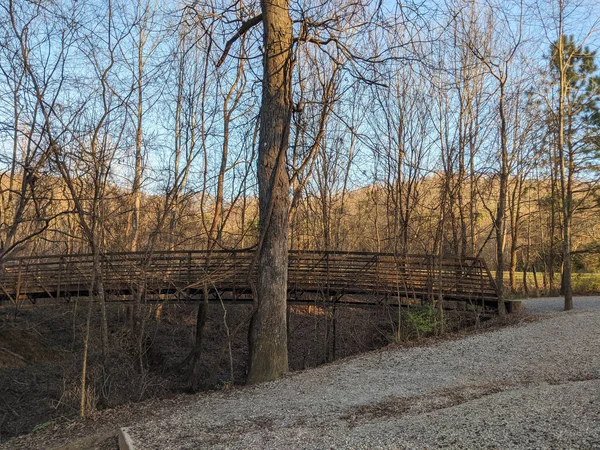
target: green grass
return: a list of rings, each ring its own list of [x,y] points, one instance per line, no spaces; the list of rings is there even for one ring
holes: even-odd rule
[[[574,273],[572,276],[572,283],[574,295],[583,295],[600,294],[600,273]],[[535,284],[533,274],[532,272],[527,272],[527,282],[530,293],[530,295],[534,295],[535,291]],[[523,293],[523,272],[516,272],[515,275],[516,283],[516,287],[519,293]],[[542,295],[544,294],[543,281],[543,274],[537,273],[538,284]],[[509,271],[504,271],[504,282],[507,287],[509,286]],[[554,281],[558,290],[560,283],[560,273],[556,273]]]

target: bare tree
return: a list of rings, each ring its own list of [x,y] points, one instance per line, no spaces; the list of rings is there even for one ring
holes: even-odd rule
[[[505,214],[506,210],[509,180],[509,164],[510,160],[508,136],[509,132],[507,120],[507,87],[511,66],[522,42],[522,23],[523,11],[520,12],[519,20],[513,30],[511,22],[502,21],[502,27],[507,33],[507,48],[498,51],[492,47],[493,34],[498,32],[497,25],[492,18],[494,9],[490,4],[487,20],[488,24],[487,33],[491,33],[486,40],[486,45],[482,49],[475,41],[472,33],[467,33],[467,42],[470,49],[473,53],[487,68],[497,83],[498,89],[498,102],[497,106],[499,121],[500,154],[499,187],[497,205],[494,223],[496,238],[496,285],[498,296],[498,308],[500,316],[504,316],[505,312],[504,297],[504,253],[506,222]]]

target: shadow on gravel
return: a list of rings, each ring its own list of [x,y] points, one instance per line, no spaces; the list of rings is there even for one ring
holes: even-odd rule
[[[358,406],[351,409],[340,418],[347,421],[351,428],[362,423],[374,421],[383,418],[397,418],[410,414],[421,414],[451,407],[500,392],[509,387],[509,384],[495,383],[489,384],[442,389],[421,396],[399,397],[393,397],[383,402]]]
[[[452,388],[439,389],[424,395],[404,397],[392,397],[382,402],[358,406],[350,409],[339,418],[348,423],[351,428],[364,423],[372,422],[384,418],[398,418],[408,415],[418,415],[452,407],[475,400],[507,390],[544,384],[551,385],[563,385],[571,383],[583,382],[600,379],[600,376],[589,373],[584,373],[576,376],[561,380],[553,378],[540,380],[535,383],[490,383],[479,385],[464,386]]]

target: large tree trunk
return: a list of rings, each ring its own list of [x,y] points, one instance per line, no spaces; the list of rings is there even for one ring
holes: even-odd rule
[[[291,76],[292,24],[287,0],[263,0],[261,4],[264,30],[263,89],[260,116],[260,130],[258,156],[259,206],[260,210],[259,223],[262,240],[259,250],[256,296],[257,308],[250,327],[250,345],[248,383],[254,383],[276,379],[288,370],[287,331],[286,321],[288,248],[289,180],[286,169],[286,161],[291,113]]]

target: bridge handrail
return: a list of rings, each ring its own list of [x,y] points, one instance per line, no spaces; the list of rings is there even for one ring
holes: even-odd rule
[[[326,292],[356,292],[390,294],[400,290],[424,297],[442,294],[451,297],[490,299],[496,295],[495,283],[484,261],[479,258],[440,257],[430,254],[397,255],[393,253],[305,250],[291,250],[289,256],[289,288],[293,290],[311,289]],[[249,249],[220,250],[193,250],[157,251],[149,255],[145,252],[124,252],[106,253],[102,254],[103,276],[107,289],[132,291],[143,286],[157,290],[175,288],[179,291],[211,285],[216,289],[225,289],[229,286],[236,290],[247,289],[247,272],[255,250]],[[53,291],[57,295],[73,286],[85,286],[92,270],[93,253],[80,253],[16,257],[4,262],[0,282],[0,293],[20,295],[28,292],[52,297]]]

